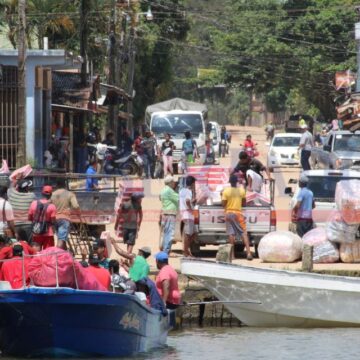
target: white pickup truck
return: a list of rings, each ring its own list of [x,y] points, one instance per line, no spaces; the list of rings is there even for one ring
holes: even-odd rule
[[[313,218],[315,226],[324,226],[328,219],[332,211],[336,208],[335,201],[335,192],[337,183],[342,180],[360,179],[360,172],[353,170],[309,170],[302,173],[309,178],[308,187],[314,194],[315,208],[313,211]],[[290,187],[285,188],[285,193],[291,196],[290,206],[291,210],[295,206],[298,193],[300,191],[298,184],[294,190]],[[289,223],[289,230],[295,232],[296,227],[296,223]],[[297,183],[297,180],[290,179],[289,183],[292,184]]]
[[[226,233],[225,214],[224,209],[220,203],[212,205],[200,205],[195,207],[195,222],[198,231],[196,240],[192,245],[191,250],[194,256],[199,254],[201,246],[212,245],[228,244],[228,237]],[[252,205],[251,202],[243,208],[243,213],[246,219],[247,229],[251,243],[255,246],[256,253],[258,244],[261,238],[268,233],[276,230],[276,212],[273,205],[274,193],[274,180],[266,184],[270,197],[270,204],[261,203],[263,205]],[[239,252],[243,250],[244,246],[242,239],[238,238],[236,241],[235,251]],[[175,232],[175,240],[182,241],[182,226],[178,226]],[[182,181],[180,179],[179,183],[181,188]]]

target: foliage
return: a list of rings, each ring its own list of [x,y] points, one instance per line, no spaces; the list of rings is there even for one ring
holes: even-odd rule
[[[356,16],[353,6],[357,2],[350,0],[319,0],[313,1],[297,0],[280,2],[275,0],[254,0],[250,2],[239,0],[228,0],[226,4],[226,21],[229,31],[225,32],[219,30],[215,30],[216,50],[223,55],[218,63],[224,70],[224,78],[226,82],[240,87],[248,87],[257,93],[263,94],[270,110],[281,110],[285,107],[288,95],[293,89],[307,103],[316,107],[327,117],[333,116],[335,109],[333,99],[335,95],[333,84],[334,70],[355,69],[355,43],[352,33]]]

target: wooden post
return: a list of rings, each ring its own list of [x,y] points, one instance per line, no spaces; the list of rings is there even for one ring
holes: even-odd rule
[[[70,112],[69,117],[69,172],[73,173],[74,171],[74,158],[73,160],[74,154],[74,143],[73,120],[74,116],[73,112]]]
[[[18,0],[18,14],[19,18],[18,35],[18,130],[18,143],[16,161],[16,166],[19,167],[25,165],[26,161],[26,0]]]
[[[308,272],[312,272],[313,268],[313,247],[308,245],[304,245],[303,249],[302,262],[302,271]]]

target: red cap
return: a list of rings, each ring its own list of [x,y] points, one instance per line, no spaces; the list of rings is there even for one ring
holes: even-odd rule
[[[42,194],[47,195],[51,195],[53,190],[52,187],[53,186],[48,185],[44,185],[46,186],[43,186],[42,190]]]

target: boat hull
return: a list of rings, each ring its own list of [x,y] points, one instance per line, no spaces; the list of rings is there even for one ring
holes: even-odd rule
[[[197,279],[216,296],[219,300],[223,301],[227,309],[242,322],[248,326],[271,327],[344,327],[360,326],[360,280],[356,278],[351,278],[311,274],[270,269],[265,269],[195,260],[182,260],[182,273]]]
[[[13,291],[0,291],[0,348],[3,354],[15,356],[49,356],[53,357],[64,356],[102,356],[111,357],[126,356],[145,351],[165,345],[169,326],[168,317],[161,316],[160,312],[149,309],[138,301],[135,296],[119,294],[67,289],[52,289],[30,288],[25,290]]]

